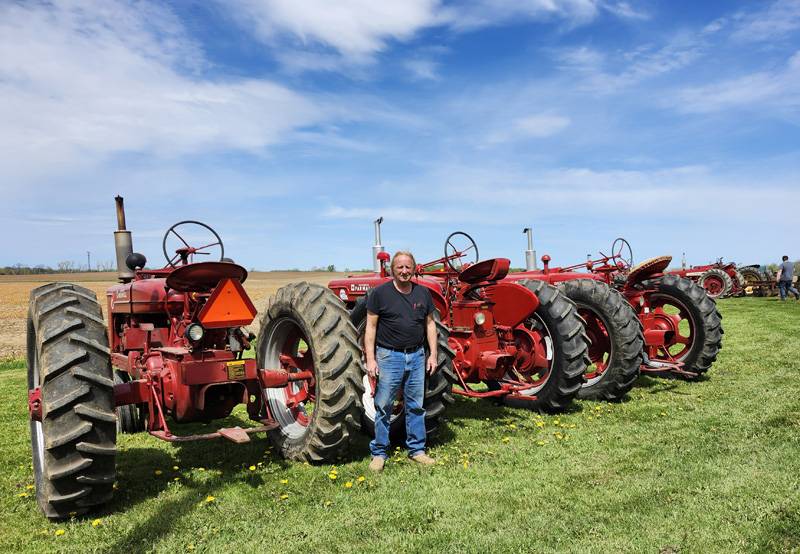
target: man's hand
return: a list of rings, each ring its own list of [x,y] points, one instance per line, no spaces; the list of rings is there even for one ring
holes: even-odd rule
[[[368,360],[366,364],[366,370],[369,377],[375,379],[379,374],[379,368],[376,360]]]
[[[429,375],[433,375],[437,370],[437,362],[438,362],[436,353],[432,353],[427,359],[426,367],[427,365],[427,371]]]

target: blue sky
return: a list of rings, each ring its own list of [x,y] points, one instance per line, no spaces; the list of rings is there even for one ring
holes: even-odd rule
[[[172,223],[184,219],[202,219],[221,232],[228,255],[249,268],[369,267],[373,218],[384,216],[383,241],[389,251],[411,248],[420,260],[440,257],[445,236],[460,229],[476,237],[483,258],[504,256],[523,266],[524,227],[533,225],[537,252],[567,264],[607,247],[616,236],[628,237],[637,260],[666,253],[699,264],[720,256],[744,263],[775,262],[784,253],[800,258],[797,217],[800,200],[800,2],[553,0],[386,1],[358,0],[185,0],[178,2],[79,0],[47,2],[0,2],[0,150],[0,265],[85,263],[87,249],[96,261],[113,260],[114,195],[124,195],[135,248],[160,265],[160,237]]]

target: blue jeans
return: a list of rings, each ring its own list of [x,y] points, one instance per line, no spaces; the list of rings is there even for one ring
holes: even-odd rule
[[[779,280],[778,283],[778,287],[781,300],[785,300],[788,294],[789,293],[794,294],[796,298],[800,298],[800,292],[794,287],[792,285],[791,281]]]
[[[425,352],[423,348],[411,353],[398,352],[377,346],[376,351],[376,359],[379,370],[379,375],[374,399],[375,409],[375,438],[370,444],[370,451],[373,456],[388,458],[390,442],[390,421],[394,402],[401,387],[403,388],[403,397],[406,433],[406,444],[410,457],[425,452],[425,441],[426,437],[424,399],[425,373]]]

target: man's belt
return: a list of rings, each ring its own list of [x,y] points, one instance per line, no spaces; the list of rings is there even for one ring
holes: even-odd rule
[[[422,343],[415,346],[404,348],[398,348],[387,346],[381,344],[377,344],[378,347],[397,352],[407,353],[405,354],[416,352],[423,347]]]

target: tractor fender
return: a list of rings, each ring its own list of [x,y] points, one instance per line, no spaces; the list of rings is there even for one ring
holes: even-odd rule
[[[494,304],[492,310],[494,322],[499,325],[514,328],[521,324],[538,309],[540,302],[535,293],[520,284],[512,282],[499,282],[484,287],[485,298]]]

